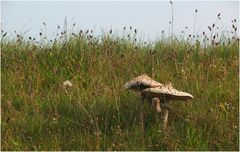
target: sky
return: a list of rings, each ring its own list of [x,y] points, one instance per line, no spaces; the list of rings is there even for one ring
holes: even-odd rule
[[[124,26],[136,28],[139,34],[147,39],[154,39],[160,35],[162,30],[165,30],[169,34],[171,29],[169,23],[171,21],[172,11],[171,5],[169,1],[1,1],[1,23],[2,29],[11,33],[15,31],[28,34],[33,36],[38,34],[43,28],[50,35],[54,34],[57,30],[57,26],[63,27],[65,18],[66,18],[69,29],[73,30],[86,29],[93,29],[96,34],[100,34],[102,30],[106,31],[112,29],[117,33],[121,33]],[[207,26],[217,22],[221,29],[231,29],[231,20],[239,18],[239,1],[173,1],[173,17],[174,33],[178,34],[188,25],[188,32],[192,34],[194,23],[195,25],[195,33],[202,33],[202,31],[207,31]],[[221,12],[221,21],[217,21],[217,15]],[[44,21],[46,24],[46,30],[43,25]],[[73,29],[73,22],[77,25]],[[194,12],[197,8],[197,13]]]

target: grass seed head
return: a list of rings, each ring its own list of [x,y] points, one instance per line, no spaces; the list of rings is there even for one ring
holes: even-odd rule
[[[3,35],[4,38],[7,34],[7,33],[6,31]]]
[[[209,26],[208,27],[208,28],[211,32],[211,27]]]

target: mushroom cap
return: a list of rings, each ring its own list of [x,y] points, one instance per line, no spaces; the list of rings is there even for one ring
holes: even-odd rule
[[[174,88],[173,87],[171,84],[167,84],[167,85],[159,87],[151,88],[147,88],[143,90],[142,91],[141,93],[146,96],[151,97],[165,98],[167,99],[165,100],[188,100],[194,98],[191,94],[181,91],[178,90]]]
[[[129,89],[138,91],[142,91],[144,89],[152,87],[159,87],[164,85],[154,80],[147,75],[146,74],[142,74],[144,75],[141,75],[132,79],[133,80],[128,81],[124,86],[124,88],[128,90]]]

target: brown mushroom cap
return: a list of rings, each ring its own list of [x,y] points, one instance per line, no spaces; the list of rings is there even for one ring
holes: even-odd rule
[[[133,90],[140,91],[147,88],[154,87],[159,87],[164,85],[154,80],[147,75],[145,74],[142,75],[137,77],[136,77],[133,79],[127,82],[124,86],[125,89],[129,89]]]
[[[164,86],[152,88],[147,88],[143,90],[142,91],[141,93],[146,96],[151,97],[157,97],[163,99],[165,98],[167,100],[188,100],[194,98],[191,94],[181,91],[177,90],[178,89],[173,88],[171,84],[169,84]]]

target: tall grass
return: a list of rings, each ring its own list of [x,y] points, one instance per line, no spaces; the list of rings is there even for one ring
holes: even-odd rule
[[[43,38],[44,33],[39,33],[40,41],[30,37],[26,38],[18,34],[16,39],[9,39],[3,30],[2,32],[1,51],[1,111],[2,115],[1,132],[2,137],[1,144],[1,150],[239,150],[239,138],[238,134],[239,126],[239,93],[238,89],[239,59],[238,53],[239,41],[238,37],[231,38],[225,35],[218,35],[219,39],[213,37],[216,31],[210,36],[204,33],[201,37],[192,43],[187,34],[183,39],[174,38],[171,44],[169,38],[160,39],[152,44],[136,40],[137,29],[123,36],[113,35],[111,31],[99,37],[95,37],[90,30],[86,31],[80,30],[79,33],[69,33],[65,31],[59,31],[59,37],[49,41]],[[170,114],[168,130],[164,131],[154,121],[154,113],[149,106],[145,104],[146,130],[143,134],[138,123],[138,114],[139,96],[132,92],[124,90],[123,86],[126,81],[144,72],[162,83],[172,82],[176,88],[193,94],[195,98],[189,103],[174,102]],[[67,79],[73,84],[72,88],[62,84]],[[200,44],[202,36],[207,45]]]

